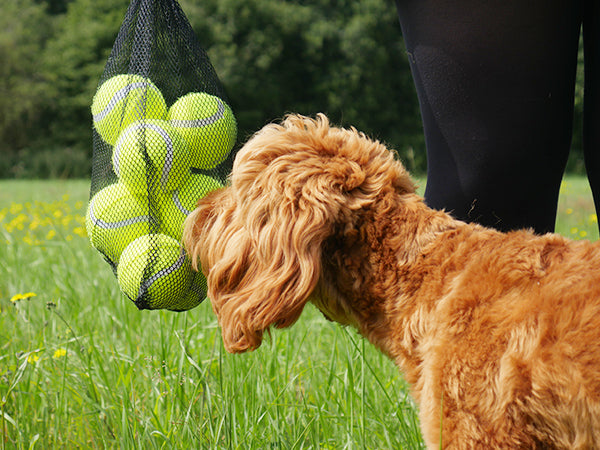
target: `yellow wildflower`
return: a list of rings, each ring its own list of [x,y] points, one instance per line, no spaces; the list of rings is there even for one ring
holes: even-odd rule
[[[28,292],[23,294],[20,293],[13,296],[10,300],[13,303],[15,303],[21,300],[25,300],[38,295],[32,292]]]
[[[53,355],[53,358],[56,359],[60,358],[66,355],[67,353],[66,349],[62,348],[60,348],[56,350]]]
[[[86,237],[87,235],[86,229],[83,227],[80,226],[78,227],[73,228],[73,233],[77,235],[82,237]]]

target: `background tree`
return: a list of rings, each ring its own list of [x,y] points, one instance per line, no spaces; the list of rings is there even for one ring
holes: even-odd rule
[[[346,1],[330,1],[316,0],[299,2],[272,0],[248,0],[242,3],[235,0],[190,0],[182,2],[194,28],[207,48],[212,62],[227,89],[239,122],[242,137],[254,131],[264,123],[280,117],[287,112],[297,112],[310,115],[325,111],[335,122],[354,126],[391,144],[408,159],[411,169],[422,169],[424,162],[423,151],[416,157],[413,148],[423,146],[419,112],[393,3],[384,0]]]
[[[48,120],[48,129],[49,137],[55,145],[71,146],[86,143],[91,147],[91,116],[90,109],[91,101],[127,8],[129,0],[75,0],[68,5],[67,12],[59,19],[53,36],[48,42],[43,57],[44,68],[48,85],[53,87],[55,92],[50,107],[51,116]]]
[[[393,2],[385,0],[222,0],[180,0],[181,5],[208,54],[227,92],[239,125],[240,139],[244,140],[267,122],[279,119],[288,111],[311,115],[325,111],[337,124],[352,125],[394,147],[411,170],[421,172],[425,170],[424,142],[417,100]],[[90,104],[130,0],[3,0],[0,6],[0,177],[88,176],[92,149]],[[581,134],[583,72],[580,67],[576,92],[574,140],[570,169],[582,171]]]
[[[0,153],[4,156],[15,149],[30,144],[32,137],[31,131],[35,128],[47,102],[56,92],[48,91],[43,74],[40,72],[39,61],[44,49],[44,44],[51,33],[51,22],[46,13],[44,6],[37,4],[32,0],[4,0],[1,7],[0,18]]]

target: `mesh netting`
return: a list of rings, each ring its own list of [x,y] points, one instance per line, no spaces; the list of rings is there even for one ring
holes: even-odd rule
[[[141,309],[187,310],[199,304],[206,297],[206,281],[202,274],[192,271],[190,261],[181,244],[183,221],[201,197],[223,185],[230,170],[237,131],[235,119],[217,76],[183,12],[175,0],[132,0],[112,50],[91,105],[93,120],[93,160],[90,199],[86,221],[87,231],[92,244],[112,267],[122,291]]]

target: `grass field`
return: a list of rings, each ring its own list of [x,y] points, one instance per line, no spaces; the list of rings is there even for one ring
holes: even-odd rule
[[[187,313],[138,311],[119,291],[113,272],[88,242],[83,224],[89,186],[87,181],[0,181],[0,449],[104,448],[333,449],[356,448],[381,449],[422,447],[415,407],[395,366],[352,331],[328,322],[311,306],[293,328],[275,331],[259,350],[245,355],[228,355],[223,349],[216,323],[207,301]],[[597,221],[586,180],[568,177],[562,184],[557,231],[572,238],[598,239]]]

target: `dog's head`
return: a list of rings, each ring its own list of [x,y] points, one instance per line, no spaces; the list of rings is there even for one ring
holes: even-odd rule
[[[226,349],[232,352],[240,352],[259,347],[264,332],[272,325],[281,328],[291,325],[296,321],[321,278],[324,254],[324,243],[336,234],[355,233],[361,210],[367,209],[384,190],[414,192],[413,184],[403,167],[383,145],[352,129],[330,127],[328,119],[322,114],[313,119],[291,114],[280,124],[270,124],[254,135],[237,154],[230,178],[230,185],[203,198],[185,222],[184,243],[197,270],[200,266],[207,277],[209,297],[219,320]],[[340,306],[315,303],[332,319],[345,322]]]

